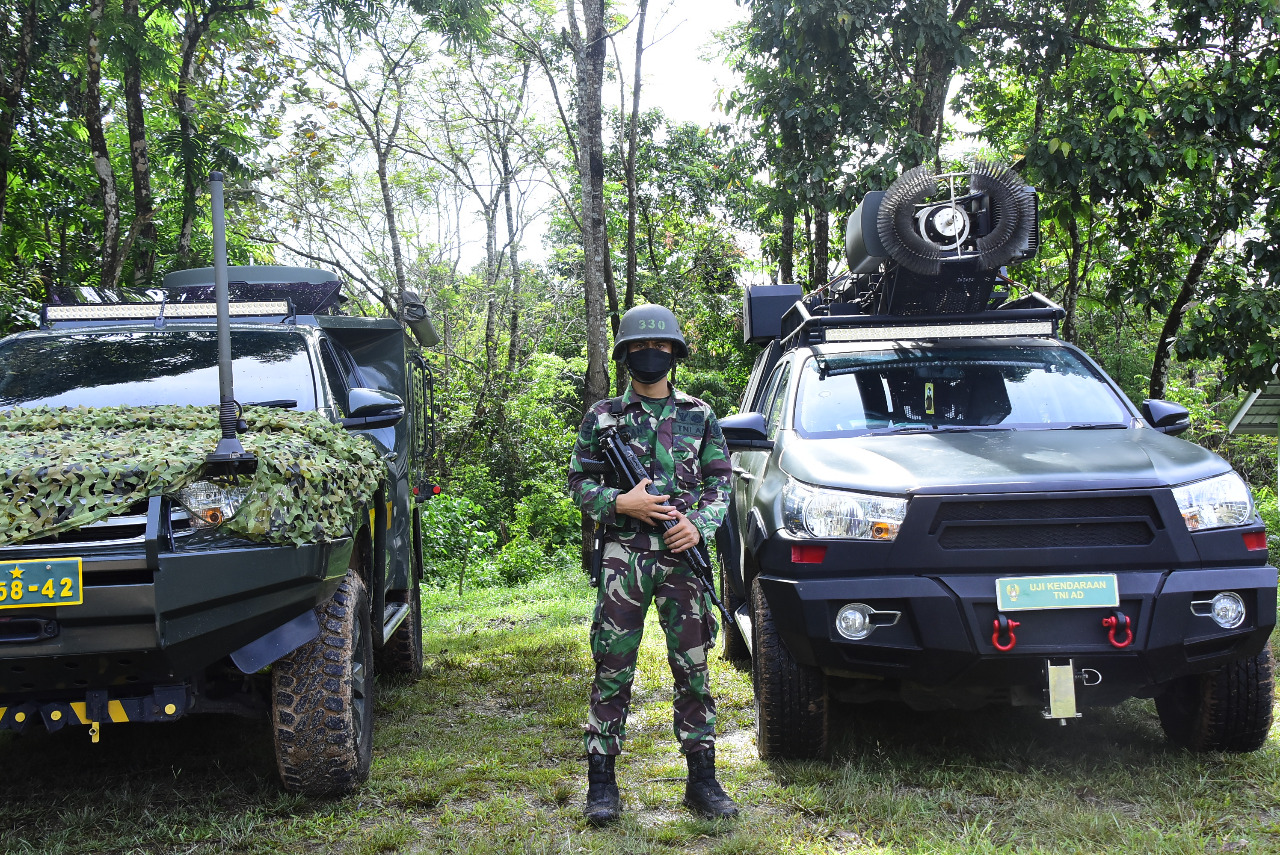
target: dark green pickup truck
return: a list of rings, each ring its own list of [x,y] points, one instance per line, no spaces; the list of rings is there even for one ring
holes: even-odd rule
[[[422,562],[419,504],[436,491],[426,475],[433,444],[431,377],[418,345],[435,343],[419,303],[404,307],[416,343],[399,320],[337,315],[339,281],[332,273],[306,268],[234,267],[229,270],[231,350],[244,446],[258,457],[257,473],[231,481],[203,472],[203,455],[216,439],[218,345],[209,268],[168,276],[160,304],[49,305],[40,329],[0,339],[0,459],[6,505],[0,517],[0,729],[19,731],[82,725],[96,743],[109,722],[173,720],[197,712],[270,713],[281,777],[289,790],[311,794],[348,792],[368,775],[371,756],[375,672],[416,678],[422,662],[419,594]]]
[[[1271,725],[1275,683],[1268,639],[1276,623],[1277,571],[1247,484],[1217,455],[1175,436],[1191,425],[1186,408],[1153,399],[1136,406],[1088,355],[1056,336],[1063,309],[1035,292],[1013,299],[1002,265],[1033,256],[1038,240],[1033,192],[1010,170],[979,163],[970,172],[935,175],[926,166],[910,171],[883,192],[870,193],[849,220],[846,249],[849,273],[808,296],[789,285],[754,287],[746,295],[745,337],[762,345],[738,414],[720,420],[733,457],[734,481],[727,521],[717,534],[725,602],[736,618],[725,631],[728,656],[752,660],[760,753],[766,757],[817,757],[829,750],[830,708],[839,700],[868,718],[898,703],[919,710],[976,709],[992,705],[1038,708],[1046,720],[1067,724],[1091,708],[1151,697],[1170,741],[1198,751],[1255,751],[1264,745]]]

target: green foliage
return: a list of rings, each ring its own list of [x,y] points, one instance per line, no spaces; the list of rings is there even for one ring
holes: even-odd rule
[[[280,54],[271,13],[260,4],[193,3],[144,6],[141,20],[126,20],[118,4],[107,2],[102,25],[102,108],[108,117],[104,131],[119,198],[122,245],[131,248],[122,281],[148,287],[165,272],[212,259],[207,204],[199,204],[210,170],[221,170],[228,175],[229,250],[233,261],[266,260],[271,255],[248,236],[258,231],[263,208],[259,199],[236,184],[263,174],[263,142],[274,135],[278,94],[292,67]],[[103,272],[104,203],[86,133],[85,75],[87,30],[86,5],[37,2],[34,39],[23,89],[11,95],[16,111],[0,110],[0,168],[7,172],[0,200],[0,332],[32,326],[29,301],[41,301],[49,289],[100,284]],[[149,158],[150,210],[144,210],[131,177],[124,83],[126,56],[138,61]],[[6,92],[19,58],[18,26],[29,4],[5,4],[6,34],[0,45]],[[202,20],[210,26],[194,49],[184,92],[179,92],[184,24]],[[182,257],[183,225],[191,216],[190,253]]]
[[[1272,487],[1255,485],[1251,488],[1255,503],[1256,509],[1264,524],[1268,533],[1267,537],[1268,549],[1268,561],[1273,564],[1280,559],[1280,505],[1277,501],[1276,490]]]
[[[1280,326],[1280,308],[1274,296],[1280,259],[1263,248],[1276,245],[1277,222],[1260,214],[1275,207],[1280,144],[1280,71],[1276,7],[1265,0],[1233,0],[1208,5],[1192,0],[1152,5],[1119,0],[1102,7],[1065,7],[1011,40],[996,26],[985,31],[980,58],[986,73],[969,73],[958,100],[982,127],[982,136],[1002,154],[1020,159],[1022,172],[1039,190],[1047,250],[1037,264],[1047,267],[1043,289],[1074,312],[1078,302],[1098,301],[1114,315],[1138,310],[1154,321],[1150,393],[1161,397],[1171,348],[1183,359],[1220,359],[1229,388],[1258,384],[1280,356],[1273,331]],[[1014,19],[1024,12],[1017,3],[1010,10]],[[1041,40],[1059,28],[1056,40]]]
[[[497,539],[493,531],[486,528],[485,517],[481,506],[463,494],[444,493],[431,499],[422,506],[422,530],[425,571],[424,581],[438,585],[447,584],[455,578],[461,591],[470,564],[493,547]]]
[[[18,543],[65,532],[119,513],[135,503],[158,494],[172,495],[204,475],[205,459],[220,437],[216,407],[16,408],[0,415],[0,488],[7,498],[0,512],[0,532],[5,543]],[[255,540],[299,544],[332,540],[351,534],[353,521],[359,523],[381,482],[383,465],[372,444],[315,414],[249,407],[243,413],[250,430],[241,437],[245,448],[259,459],[256,473],[231,486],[243,491],[237,511],[223,525],[226,531]]]

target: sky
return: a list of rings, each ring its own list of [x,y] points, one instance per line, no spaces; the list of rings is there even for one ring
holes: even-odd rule
[[[718,88],[731,89],[735,79],[732,72],[721,60],[705,61],[700,57],[717,50],[712,44],[713,32],[745,18],[747,12],[732,0],[652,0],[646,26],[646,47],[642,65],[644,81],[641,92],[641,109],[659,106],[677,120],[708,124],[723,117],[714,108]],[[630,78],[635,39],[633,27],[617,39],[624,68]],[[606,103],[617,100],[617,88],[606,83]]]

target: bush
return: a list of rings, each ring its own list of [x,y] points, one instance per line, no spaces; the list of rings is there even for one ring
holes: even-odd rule
[[[580,552],[576,548],[564,545],[549,549],[530,539],[521,537],[506,544],[491,563],[493,572],[499,583],[511,586],[524,583],[551,574],[581,568]]]
[[[1274,488],[1262,486],[1254,486],[1252,490],[1257,511],[1267,528],[1268,556],[1269,562],[1273,564],[1280,558],[1280,508]]]
[[[474,583],[485,578],[483,573],[477,574],[486,553],[492,549],[497,540],[496,534],[487,528],[482,508],[466,496],[453,494],[441,494],[426,502],[422,509],[422,530],[425,583],[442,586],[456,579],[460,588],[468,577]]]

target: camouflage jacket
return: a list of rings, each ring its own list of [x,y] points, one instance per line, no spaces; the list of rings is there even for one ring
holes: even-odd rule
[[[616,420],[630,438],[629,443],[660,494],[671,496],[669,503],[685,514],[701,534],[708,543],[725,517],[730,485],[731,467],[727,446],[713,411],[705,402],[674,389],[665,400],[645,399],[629,387],[622,397],[623,407]],[[644,530],[648,527],[628,517],[615,516],[615,503],[620,489],[606,485],[604,476],[584,470],[583,461],[599,461],[603,456],[598,441],[601,419],[610,417],[610,398],[598,402],[585,414],[569,466],[568,486],[571,497],[584,513],[608,526]],[[661,548],[661,538],[654,537],[655,548]]]

